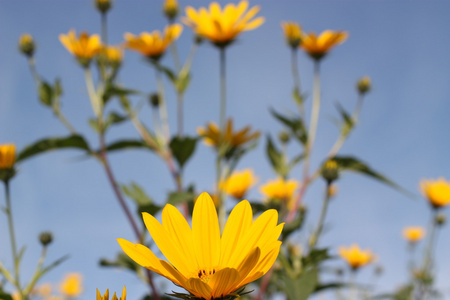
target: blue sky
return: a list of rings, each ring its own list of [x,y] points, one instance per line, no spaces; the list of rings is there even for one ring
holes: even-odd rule
[[[228,52],[228,111],[239,128],[249,124],[263,133],[276,134],[281,128],[268,112],[271,106],[284,113],[295,108],[291,100],[290,53],[283,40],[280,22],[287,20],[299,22],[306,31],[347,30],[350,38],[333,51],[322,63],[322,111],[312,164],[317,166],[332,145],[338,132],[331,119],[337,116],[334,104],[337,100],[350,111],[357,100],[353,84],[364,74],[372,78],[373,90],[366,98],[358,126],[340,153],[356,155],[409,190],[417,194],[420,179],[443,177],[450,179],[449,135],[450,87],[450,39],[448,35],[450,3],[441,1],[251,1],[263,7],[259,14],[266,17],[266,23],[256,30],[242,34]],[[52,259],[69,252],[71,259],[46,276],[45,281],[58,282],[65,272],[80,271],[85,277],[84,300],[94,297],[95,288],[117,290],[126,285],[131,299],[142,295],[145,287],[128,273],[97,267],[100,257],[113,257],[120,249],[115,239],[119,237],[132,239],[132,233],[111,191],[101,168],[94,160],[83,160],[75,150],[37,156],[19,166],[19,174],[12,184],[13,207],[19,244],[27,246],[23,271],[26,278],[30,276],[39,251],[37,236],[42,230],[53,230],[56,239],[48,254]],[[35,88],[25,60],[17,51],[17,41],[21,33],[30,32],[38,43],[36,59],[39,72],[49,80],[60,77],[64,86],[63,111],[78,130],[84,133],[94,146],[98,142],[87,124],[87,118],[92,116],[81,69],[59,42],[58,35],[73,29],[99,32],[99,18],[90,1],[47,1],[0,1],[0,143],[15,142],[19,149],[40,138],[68,134],[52,114],[38,103]],[[384,291],[392,290],[406,278],[406,259],[405,244],[400,235],[402,228],[411,225],[427,225],[430,217],[427,205],[421,197],[413,200],[375,181],[352,174],[344,174],[339,183],[339,194],[331,204],[327,222],[330,228],[321,243],[334,249],[354,242],[376,253],[385,270],[378,286]],[[186,95],[186,133],[194,134],[197,127],[218,118],[219,101],[218,51],[206,43],[199,50],[193,64],[193,81]],[[110,155],[119,182],[137,181],[159,203],[174,185],[163,163],[154,155],[139,150]],[[137,33],[163,28],[166,22],[159,12],[163,1],[115,1],[109,20],[110,43],[121,43],[125,32]],[[120,81],[126,86],[148,92],[155,91],[154,72],[136,53],[126,52]],[[194,157],[187,165],[186,182],[195,182],[198,191],[213,189],[214,156],[211,150],[200,143]],[[436,255],[439,260],[437,284],[450,300],[450,264],[446,258],[450,246],[448,225],[440,233]],[[238,169],[252,167],[262,182],[275,177],[265,156],[265,140],[261,139],[259,147],[240,162]],[[305,201],[310,213],[305,229],[311,230],[320,208],[322,183],[318,182],[308,191]],[[299,66],[304,92],[312,93],[312,62],[305,54],[299,52]],[[191,30],[186,27],[177,44],[182,58],[186,57],[192,38]],[[137,135],[130,123],[113,129],[107,140]],[[169,113],[175,114],[175,96],[168,91]],[[9,247],[1,247],[0,260],[9,261]],[[204,1],[181,1],[181,5],[206,6]],[[0,244],[8,245],[7,232],[1,229]],[[248,198],[260,198],[259,190],[253,189]],[[372,270],[363,270],[362,279],[368,281]],[[142,110],[141,117],[150,121],[150,111]],[[298,153],[298,147],[292,143],[288,153]],[[163,57],[163,63],[171,65],[171,56]],[[2,216],[0,228],[7,228]],[[172,283],[160,281],[170,289]]]

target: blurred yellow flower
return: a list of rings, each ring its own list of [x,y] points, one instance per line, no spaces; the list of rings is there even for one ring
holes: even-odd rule
[[[67,35],[61,34],[59,36],[60,41],[71,54],[80,59],[90,60],[96,55],[100,53],[102,49],[101,38],[96,34],[90,35],[86,32],[81,32],[77,38],[75,30],[71,30]]]
[[[198,128],[197,131],[198,135],[204,138],[205,144],[209,146],[219,147],[223,145],[230,147],[238,147],[243,145],[248,142],[253,140],[259,137],[260,133],[258,131],[250,132],[251,128],[252,127],[248,126],[238,131],[234,132],[233,129],[233,119],[228,119],[225,133],[221,132],[217,124],[213,122],[207,124],[206,128]]]
[[[354,244],[348,248],[344,247],[340,247],[339,250],[339,255],[348,263],[351,268],[355,270],[374,261],[375,260],[375,256],[368,250],[361,250],[358,245]]]
[[[221,6],[216,2],[212,2],[209,7],[209,11],[203,7],[197,11],[193,7],[189,6],[186,9],[186,16],[182,19],[184,23],[192,29],[196,34],[209,40],[215,45],[219,47],[224,47],[232,43],[237,36],[242,32],[252,30],[258,27],[264,23],[264,18],[262,17],[252,18],[259,12],[260,8],[259,6],[254,6],[247,11],[249,5],[249,1],[242,1],[236,5],[232,3],[227,4],[222,10]]]
[[[75,297],[79,296],[82,292],[83,291],[82,280],[82,275],[78,273],[68,273],[64,278],[61,284],[60,285],[60,289],[61,293],[69,297]]]
[[[227,194],[237,199],[238,200],[242,200],[245,196],[248,190],[256,184],[257,180],[253,173],[252,169],[245,169],[245,170],[233,172],[226,181],[221,184],[221,189]]]
[[[314,59],[318,60],[325,56],[332,48],[339,44],[343,43],[348,37],[348,33],[343,31],[338,31],[326,30],[318,36],[313,32],[307,34],[303,34],[302,38],[301,47]]]
[[[102,296],[97,288],[97,293],[96,300],[109,300],[109,290],[108,288],[103,296]],[[116,295],[116,293],[114,293],[113,298],[112,296],[111,300],[126,300],[126,289],[124,285],[121,297],[118,299]]]
[[[37,287],[36,287],[33,293],[44,299],[46,299],[51,296],[52,290],[52,285],[49,283],[45,283],[41,285]]]
[[[405,239],[410,242],[413,243],[420,241],[425,235],[425,229],[421,227],[407,227],[403,229],[402,234]]]
[[[300,45],[302,38],[302,31],[301,27],[298,23],[289,21],[291,22],[282,22],[281,25],[286,41],[292,48],[296,48]]]
[[[123,56],[123,51],[121,47],[115,46],[106,46],[104,49],[106,57],[109,63],[114,64],[119,64],[122,62]]]
[[[422,180],[420,183],[423,195],[427,198],[432,206],[436,208],[439,208],[450,204],[450,182],[447,182],[444,178],[440,178],[436,180],[431,179],[429,180]]]
[[[253,222],[252,208],[247,200],[242,201],[233,209],[221,235],[216,208],[211,198],[207,193],[202,193],[195,203],[192,218],[192,228],[182,215],[174,206],[167,204],[164,208],[162,214],[162,224],[148,213],[143,213],[144,222],[158,248],[170,262],[159,259],[150,249],[140,244],[135,244],[123,239],[117,240],[125,253],[137,263],[163,276],[184,288],[195,297],[203,299],[220,299],[225,298],[240,288],[264,275],[271,267],[277,258],[281,243],[278,239],[285,224],[278,224],[278,214],[276,210],[267,210]]]
[[[165,0],[163,6],[163,11],[164,13],[168,19],[173,20],[178,14],[179,9],[178,2],[177,0]]]
[[[139,52],[143,55],[154,60],[158,60],[164,53],[170,44],[180,36],[183,30],[182,25],[178,24],[175,24],[166,26],[163,35],[158,29],[150,33],[146,32],[142,32],[138,37],[130,33],[125,33],[124,37],[125,39],[125,47],[135,51]]]
[[[270,180],[265,184],[260,187],[260,192],[267,197],[268,200],[275,200],[282,201],[288,203],[292,198],[296,190],[300,186],[299,182],[293,179],[285,181],[282,177],[275,180]]]
[[[14,144],[4,144],[0,145],[0,169],[11,169],[14,165],[16,158],[16,148]]]

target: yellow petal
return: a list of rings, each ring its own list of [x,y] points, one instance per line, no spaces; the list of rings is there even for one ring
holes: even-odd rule
[[[272,248],[265,257],[262,258],[250,273],[245,280],[240,283],[238,287],[238,288],[258,279],[268,272],[268,271],[273,265],[275,261],[278,256],[280,247],[281,245],[281,241],[277,241]]]
[[[188,279],[184,287],[189,291],[198,297],[206,299],[211,299],[212,291],[211,287],[200,279],[198,278],[191,278],[189,279]]]
[[[213,291],[212,296],[215,298],[221,298],[228,295],[235,290],[237,285],[241,280],[238,272],[236,269],[228,268],[224,268],[213,275],[210,280],[209,283]]]

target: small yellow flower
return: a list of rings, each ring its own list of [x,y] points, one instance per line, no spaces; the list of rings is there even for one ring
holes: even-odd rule
[[[19,43],[19,50],[24,54],[29,57],[33,56],[33,55],[35,48],[35,44],[33,38],[30,34],[23,34],[20,36]]]
[[[252,169],[245,169],[245,170],[233,172],[225,182],[221,184],[221,188],[229,195],[230,195],[238,200],[242,200],[245,196],[248,190],[256,184],[257,180],[253,173]]]
[[[71,30],[67,35],[61,34],[59,36],[60,41],[69,52],[76,57],[83,66],[86,67],[88,66],[91,59],[102,51],[102,46],[100,38],[97,34],[90,35],[86,32],[81,32],[77,38],[75,30]]]
[[[243,200],[233,209],[221,235],[216,208],[211,198],[207,193],[202,193],[195,203],[192,218],[192,228],[182,215],[174,206],[167,204],[162,211],[162,224],[148,213],[143,213],[144,222],[158,248],[170,263],[160,259],[149,249],[145,245],[135,244],[123,239],[117,240],[125,253],[138,264],[147,268],[165,277],[188,291],[191,297],[195,297],[203,299],[223,299],[247,284],[263,276],[273,265],[278,255],[281,243],[278,239],[285,224],[278,224],[278,214],[276,210],[268,210],[262,214],[254,221],[251,207],[248,201]]]
[[[14,144],[2,144],[4,145],[0,145],[0,170],[3,169],[10,169],[14,166],[16,158],[16,148]]]
[[[165,0],[163,6],[163,11],[166,16],[169,20],[171,20],[175,19],[178,14],[179,10],[178,1],[176,0]]]
[[[368,250],[361,250],[358,245],[354,244],[348,248],[344,247],[340,247],[339,250],[339,255],[348,263],[351,268],[355,270],[374,261],[375,260],[375,256]]]
[[[226,5],[222,10],[221,6],[216,2],[212,2],[209,7],[209,11],[203,7],[197,11],[192,7],[188,6],[186,9],[186,17],[183,18],[183,22],[193,30],[196,34],[209,40],[215,45],[219,47],[224,47],[232,43],[241,32],[255,29],[264,23],[264,18],[262,17],[252,18],[259,12],[260,8],[259,6],[255,6],[246,11],[249,5],[249,1],[242,1],[236,5],[231,3]]]
[[[107,59],[109,63],[114,64],[119,64],[122,62],[123,58],[123,51],[121,47],[115,46],[106,46],[104,49],[105,54]]]
[[[332,48],[339,44],[343,43],[348,37],[348,33],[343,31],[336,31],[326,30],[318,36],[313,32],[307,34],[303,34],[301,46],[312,58],[318,60],[325,56]]]
[[[288,45],[295,49],[299,46],[302,40],[302,31],[301,27],[298,23],[294,22],[282,22],[281,25],[283,30],[284,36]]]
[[[79,296],[82,292],[83,291],[82,280],[82,275],[78,273],[68,273],[64,278],[61,284],[60,285],[60,289],[61,293],[69,297],[75,297]]]
[[[406,227],[402,232],[403,237],[408,241],[412,243],[414,243],[420,241],[425,235],[425,229],[421,227]]]
[[[109,290],[108,288],[103,296],[102,296],[97,288],[97,293],[96,300],[109,300]],[[113,298],[112,296],[111,300],[126,300],[126,289],[124,285],[121,297],[118,299],[116,295],[116,293],[114,293]]]
[[[292,199],[295,192],[299,186],[299,182],[293,179],[285,181],[282,177],[275,180],[270,180],[265,184],[260,187],[260,192],[267,197],[268,200],[272,200],[281,201],[286,203],[290,203],[291,199]]]
[[[238,147],[243,145],[259,137],[260,133],[258,131],[254,132],[250,132],[252,127],[248,126],[235,132],[233,130],[233,119],[228,119],[225,133],[221,132],[217,124],[213,122],[207,124],[206,128],[198,128],[197,131],[198,135],[203,137],[206,145],[210,146],[219,147],[223,145],[230,147]]]
[[[157,30],[156,30],[151,33],[146,32],[142,32],[138,37],[130,33],[126,33],[124,36],[125,40],[125,47],[135,51],[139,52],[143,55],[154,60],[158,60],[164,53],[170,44],[180,36],[183,30],[182,25],[178,24],[173,24],[165,27],[164,34]]]
[[[422,180],[420,184],[423,194],[428,200],[433,207],[438,208],[445,206],[450,204],[450,182],[447,182],[444,178],[440,178],[436,180],[431,179],[429,180]]]

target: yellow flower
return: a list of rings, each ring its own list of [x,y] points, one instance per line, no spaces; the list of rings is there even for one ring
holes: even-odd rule
[[[302,31],[301,27],[298,23],[294,22],[282,22],[281,24],[286,42],[294,49],[300,45],[302,38]]]
[[[252,20],[253,17],[259,12],[260,8],[259,6],[255,6],[246,11],[249,5],[248,1],[242,1],[237,5],[230,3],[223,8],[216,2],[212,2],[209,7],[209,11],[203,7],[197,11],[192,7],[188,6],[186,9],[186,17],[183,18],[183,22],[193,30],[198,35],[208,39],[214,44],[219,47],[225,47],[234,41],[234,40],[241,32],[255,29],[265,22],[263,17],[258,17]]]
[[[270,180],[265,184],[260,187],[260,192],[268,198],[268,200],[276,200],[286,202],[288,203],[292,198],[296,190],[299,186],[299,182],[293,179],[286,181],[281,177],[275,180]]]
[[[96,300],[109,300],[109,290],[108,288],[103,296],[102,296],[97,288],[97,295]],[[124,285],[121,297],[118,299],[115,292],[111,300],[126,300],[126,289]]]
[[[14,144],[2,144],[4,145],[0,145],[0,169],[11,169],[14,165],[16,158],[16,148]]]
[[[156,30],[151,33],[146,32],[142,32],[138,37],[130,33],[126,33],[124,37],[126,41],[125,46],[130,49],[139,52],[143,55],[147,57],[152,59],[157,60],[162,56],[170,44],[180,36],[183,30],[182,25],[178,24],[173,24],[165,27],[163,36],[160,31]]]
[[[339,255],[348,263],[351,268],[355,270],[374,261],[375,257],[369,250],[361,250],[358,245],[353,244],[353,245],[348,248],[342,247],[340,247],[339,251]]]
[[[326,30],[318,36],[313,32],[307,34],[303,34],[302,41],[300,46],[314,59],[318,60],[325,56],[333,47],[344,42],[348,38],[348,33],[343,31],[336,31]]]
[[[173,20],[178,14],[179,9],[177,0],[165,0],[163,6],[163,11],[164,13],[168,19]]]
[[[432,180],[422,180],[420,184],[422,191],[424,195],[429,201],[432,206],[436,208],[439,208],[450,204],[450,182],[447,182],[444,178],[440,178],[436,180],[430,179]]]
[[[238,147],[243,145],[246,143],[259,137],[260,133],[256,131],[257,132],[250,132],[251,128],[252,127],[248,126],[238,131],[234,132],[233,129],[233,119],[228,119],[225,133],[221,132],[217,124],[213,122],[207,124],[206,128],[198,128],[197,131],[198,135],[203,136],[205,144],[209,146],[220,147],[221,145],[225,145],[229,147]]]
[[[101,52],[102,48],[100,37],[96,34],[90,35],[86,32],[81,32],[77,39],[75,30],[71,30],[67,35],[61,34],[59,36],[60,41],[70,53],[79,59],[88,61]]]
[[[121,47],[115,46],[106,46],[104,49],[106,57],[109,63],[114,64],[119,64],[122,62],[123,56],[123,52]]]
[[[252,169],[246,169],[242,171],[236,171],[232,173],[226,181],[221,184],[221,188],[229,195],[230,195],[238,200],[242,200],[249,189],[256,184],[257,180],[253,173]]]
[[[82,292],[83,291],[82,280],[82,275],[78,273],[68,273],[64,278],[60,286],[61,293],[69,297],[75,297],[79,296]]]
[[[143,213],[144,222],[158,248],[170,262],[157,258],[151,250],[140,244],[135,244],[123,239],[117,240],[125,253],[137,263],[163,276],[186,289],[191,295],[203,299],[215,299],[227,296],[249,283],[261,277],[268,271],[275,261],[278,255],[281,243],[278,239],[285,224],[277,225],[278,215],[277,210],[267,210],[253,222],[252,209],[248,201],[242,201],[232,210],[221,236],[218,220],[217,212],[211,197],[206,193],[202,193],[195,203],[192,218],[192,229],[182,214],[173,206],[167,203],[162,213],[162,224],[148,213]]]
[[[412,243],[418,242],[419,241],[425,236],[425,232],[424,228],[420,227],[406,227],[402,232],[404,238],[408,241]]]

